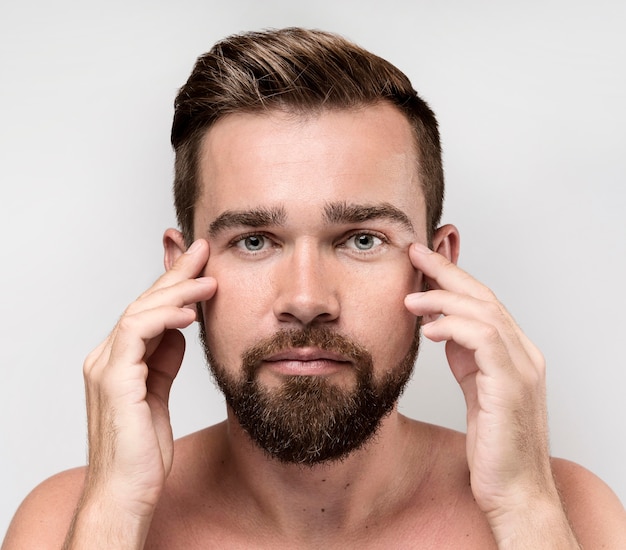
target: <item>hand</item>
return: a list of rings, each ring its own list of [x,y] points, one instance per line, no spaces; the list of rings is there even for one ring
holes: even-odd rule
[[[509,519],[520,521],[529,508],[538,502],[560,503],[552,475],[549,456],[545,390],[545,364],[542,354],[527,338],[492,292],[444,257],[417,243],[411,247],[409,254],[414,267],[422,272],[431,290],[408,295],[405,301],[406,307],[414,314],[426,318],[422,328],[425,337],[436,342],[446,341],[446,355],[452,371],[464,394],[467,406],[467,457],[473,494],[479,507],[485,513],[495,532],[500,529],[505,537],[503,525],[510,525]]]
[[[172,268],[159,278],[153,286],[129,306],[107,339],[87,357],[84,366],[87,401],[89,441],[89,464],[82,504],[98,502],[100,507],[116,509],[116,513],[150,520],[172,465],[173,441],[168,408],[170,388],[182,362],[185,344],[183,335],[178,330],[191,324],[196,317],[194,304],[211,298],[216,290],[216,281],[208,277],[197,278],[208,261],[209,249],[207,241],[199,240],[177,259]]]

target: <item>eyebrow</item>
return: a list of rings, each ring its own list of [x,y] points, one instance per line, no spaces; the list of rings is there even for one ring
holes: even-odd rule
[[[326,204],[325,209],[325,218],[327,222],[335,224],[352,223],[358,223],[371,220],[380,219],[387,219],[398,223],[410,232],[414,233],[414,227],[408,216],[401,210],[389,203],[384,203],[371,205],[367,204],[350,204],[345,201],[340,202]]]
[[[214,237],[223,230],[234,227],[240,227],[244,226],[253,228],[284,225],[287,216],[284,207],[280,207],[259,208],[255,208],[247,210],[228,210],[219,215],[216,219],[211,222],[208,229],[209,236]]]
[[[345,201],[326,203],[324,210],[324,218],[327,224],[343,224],[358,223],[378,219],[386,219],[398,223],[410,232],[414,233],[414,227],[408,216],[400,209],[388,203],[374,204],[351,204]],[[280,206],[273,207],[263,207],[246,210],[228,210],[222,213],[209,224],[208,231],[209,236],[213,238],[225,229],[236,227],[245,227],[258,228],[272,226],[280,226],[285,224],[287,217],[284,207]]]

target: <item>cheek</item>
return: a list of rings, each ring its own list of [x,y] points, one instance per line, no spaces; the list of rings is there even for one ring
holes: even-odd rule
[[[346,264],[336,263],[328,266],[330,284],[327,290],[339,294],[341,308],[338,329],[355,339],[371,351],[376,362],[395,364],[406,354],[412,342],[416,326],[416,319],[404,306],[404,296],[420,289],[421,280],[408,260],[408,256],[400,255],[389,262],[378,264]],[[217,256],[210,259],[205,273],[216,278],[218,283],[217,291],[213,299],[203,305],[203,311],[206,321],[208,343],[217,359],[224,364],[238,364],[242,351],[279,328],[273,312],[273,300],[280,292],[280,281],[273,269],[260,263],[258,267],[247,265],[245,269]]]
[[[216,278],[217,282],[217,292],[211,300],[203,304],[203,312],[207,330],[207,339],[213,353],[220,362],[225,363],[239,361],[242,351],[258,340],[258,330],[267,307],[268,285],[268,276],[232,268],[218,259],[207,264],[206,274]]]
[[[419,289],[421,281],[412,266],[403,264],[397,269],[374,269],[365,276],[353,281],[345,300],[342,310],[347,329],[377,356],[379,360],[403,358],[412,343],[416,328],[416,317],[409,312],[404,305],[406,295]],[[353,330],[348,326],[354,322]]]

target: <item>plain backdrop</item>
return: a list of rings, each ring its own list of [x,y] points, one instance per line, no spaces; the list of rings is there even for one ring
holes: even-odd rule
[[[162,273],[162,230],[175,224],[171,202],[172,158],[169,142],[173,98],[198,56],[224,35],[246,30],[297,25],[339,32],[388,59],[405,71],[439,116],[445,152],[448,197],[443,221],[457,224],[462,234],[461,266],[492,287],[547,358],[552,453],[577,461],[601,476],[626,501],[626,437],[625,284],[626,138],[626,3],[619,1],[392,1],[164,1],[2,0],[0,7],[0,209],[1,263],[0,305],[0,537],[22,498],[39,482],[57,471],[85,463],[86,445],[82,360],[107,334],[126,305]],[[411,416],[463,430],[465,417],[463,397],[448,369],[442,345],[426,344],[400,408]],[[194,330],[187,331],[190,348],[172,396],[172,419],[176,435],[182,435],[224,418],[224,403],[205,369]]]

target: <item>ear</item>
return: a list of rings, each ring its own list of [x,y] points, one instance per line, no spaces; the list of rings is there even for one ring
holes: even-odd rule
[[[163,236],[164,258],[164,266],[166,271],[170,270],[177,259],[186,251],[187,247],[182,233],[176,229],[170,228],[165,231]]]
[[[433,238],[433,250],[445,257],[453,263],[457,264],[460,251],[460,235],[458,230],[454,225],[448,224],[437,229]]]
[[[460,235],[458,230],[454,225],[448,224],[437,229],[432,240],[432,249],[446,258],[453,263],[456,264],[458,260],[460,249]],[[424,315],[420,324],[425,324],[436,320],[440,316],[434,314],[430,315]],[[425,290],[429,288],[428,281],[425,284]]]

